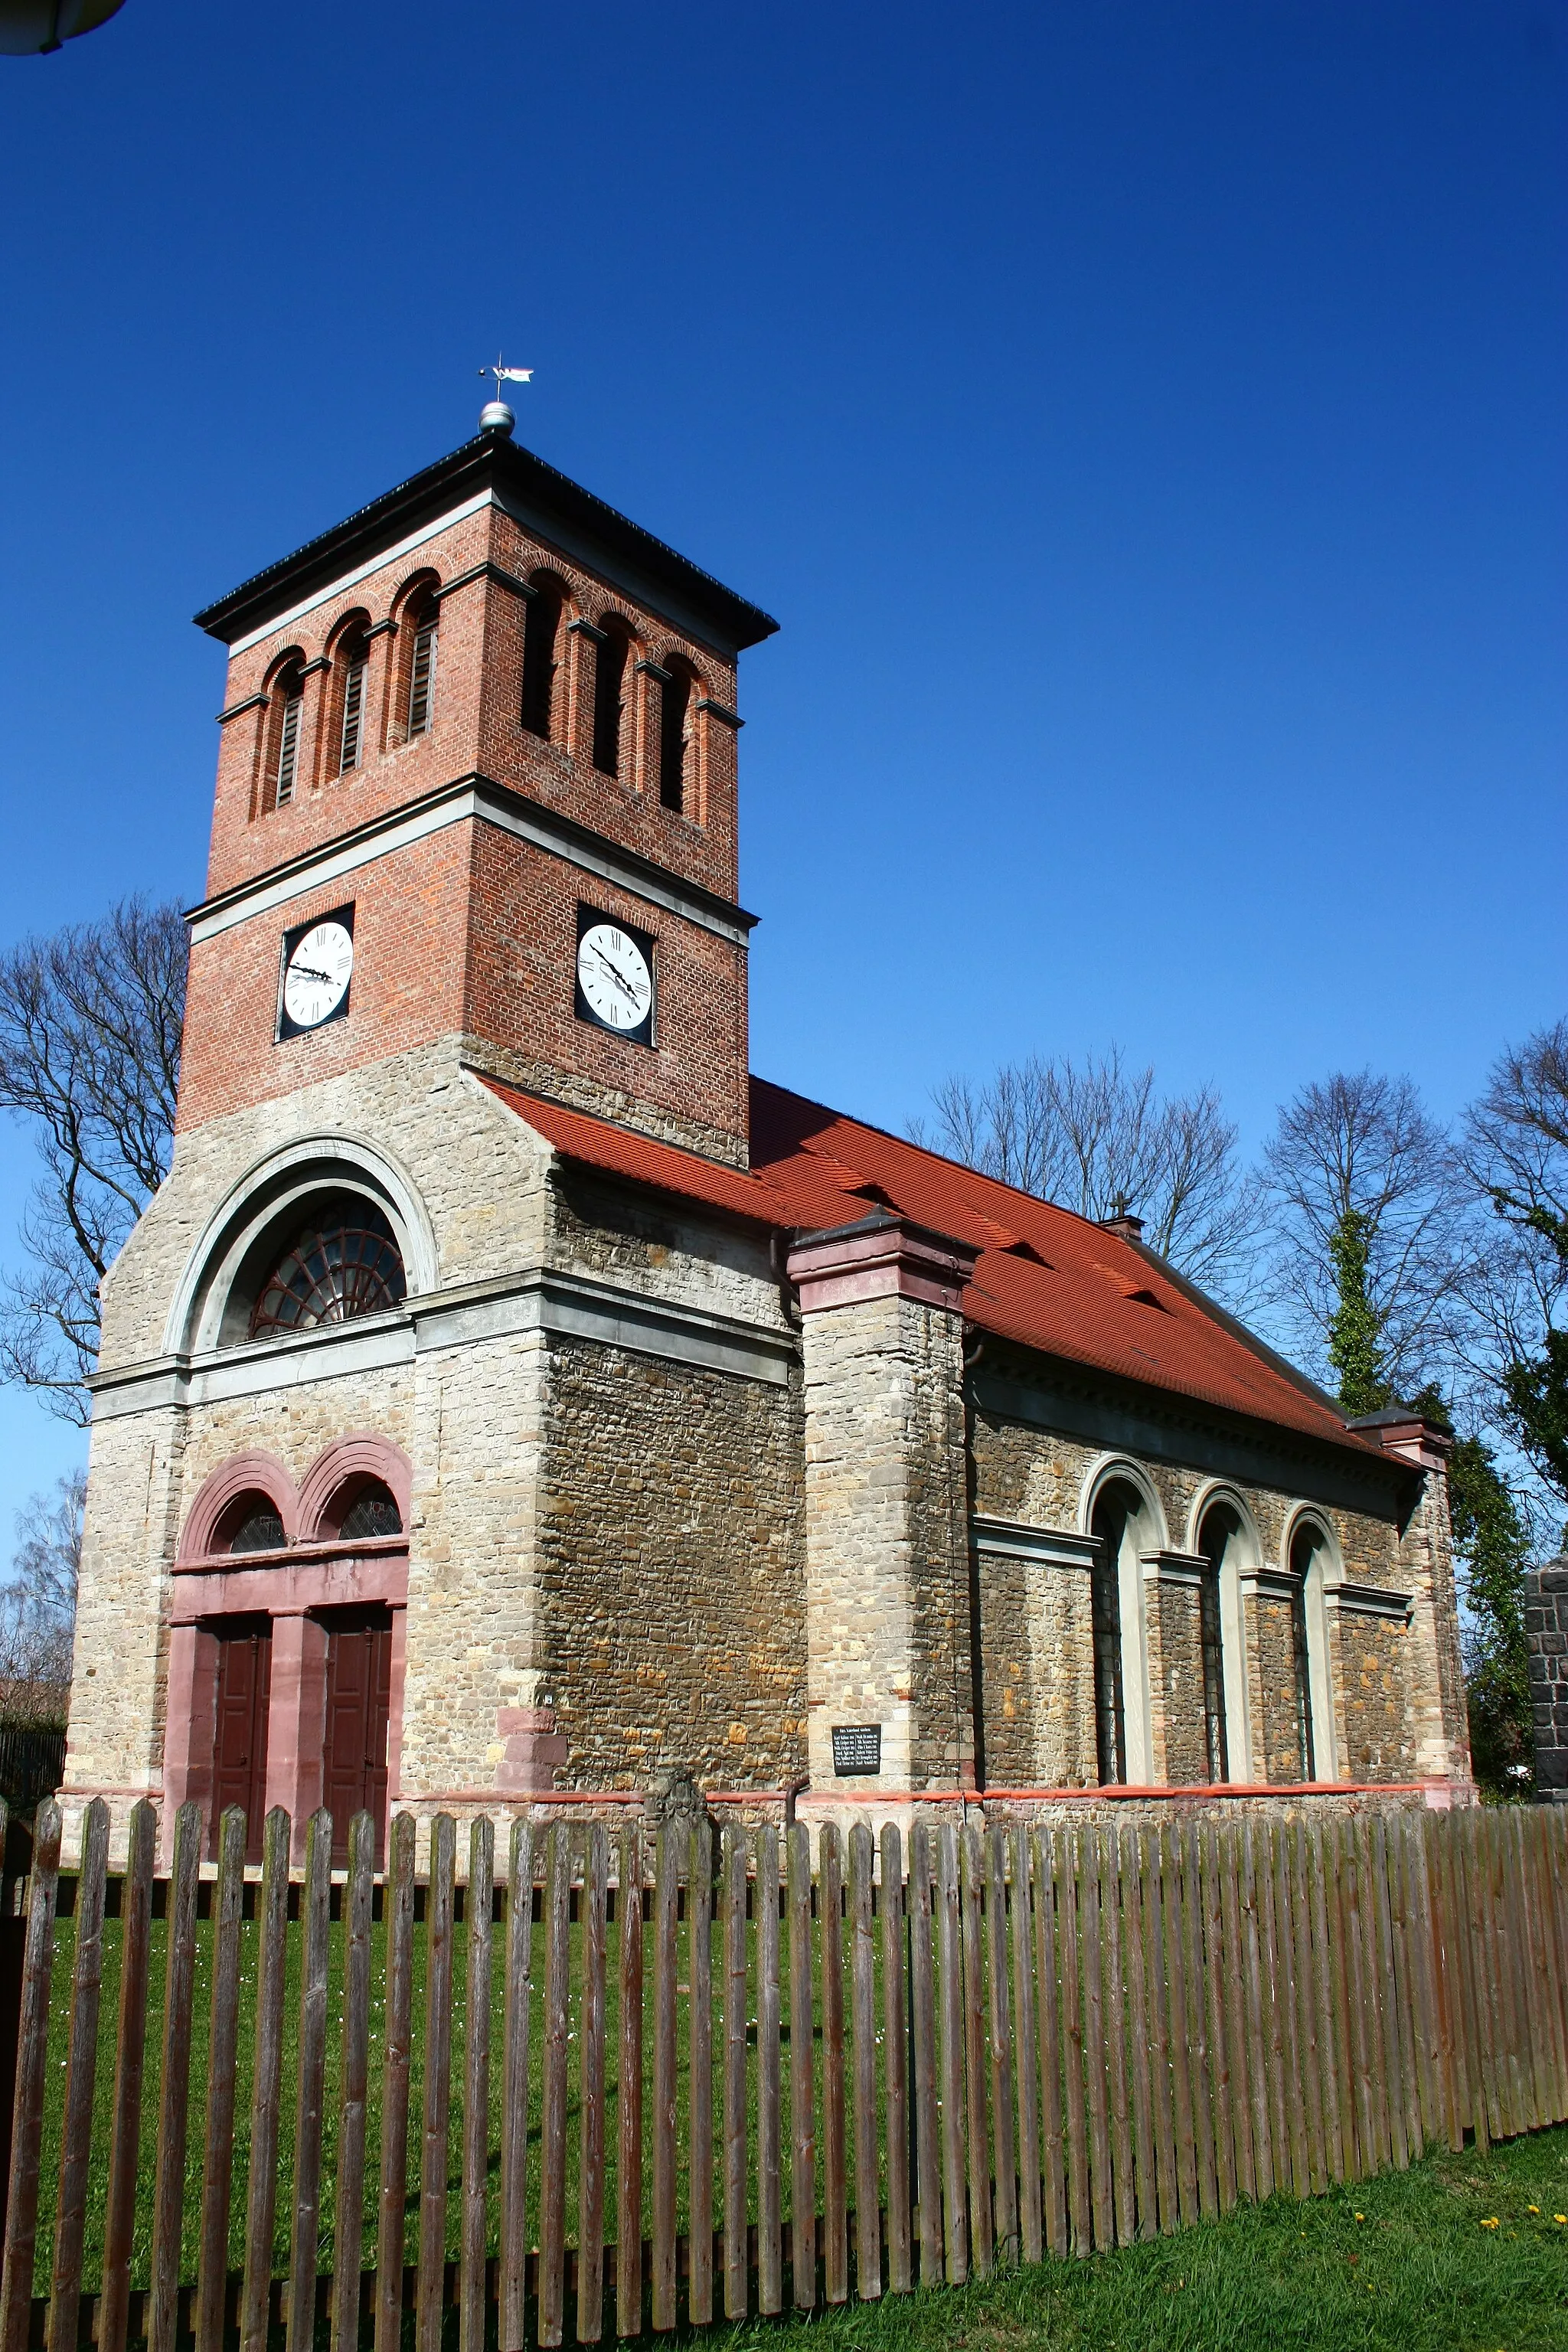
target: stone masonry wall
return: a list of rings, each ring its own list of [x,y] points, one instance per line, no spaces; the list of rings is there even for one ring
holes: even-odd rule
[[[806,1425],[805,1486],[808,1517],[808,1677],[812,1699],[811,1771],[814,1793],[834,1784],[830,1732],[834,1724],[882,1726],[881,1779],[889,1788],[952,1787],[973,1775],[968,1559],[964,1514],[962,1320],[958,1314],[889,1293],[806,1314],[804,1335]]]
[[[548,1391],[545,1495],[539,1533],[540,1703],[551,1705],[569,1748],[561,1786],[645,1788],[661,1769],[680,1769],[709,1787],[786,1787],[804,1778],[805,1746],[803,1452],[799,1375],[785,1388],[592,1344],[560,1343],[553,1353]]]
[[[1000,1785],[1089,1786],[1097,1775],[1088,1575],[1073,1568],[1005,1562],[982,1549],[978,1561],[979,1686],[987,1781]],[[1330,1648],[1340,1777],[1391,1781],[1412,1777],[1415,1769],[1413,1685],[1418,1668],[1407,1631],[1397,1622],[1331,1612]],[[1051,1529],[1079,1530],[1080,1497],[1101,1454],[1091,1445],[989,1411],[972,1412],[973,1507],[977,1515]],[[1145,1595],[1169,1780],[1206,1778],[1202,1663],[1194,1591],[1150,1577]],[[1287,1608],[1252,1596],[1247,1602],[1248,1701],[1256,1770],[1276,1780],[1297,1778],[1295,1696]],[[1365,1512],[1314,1506],[1334,1531],[1348,1579],[1359,1584],[1407,1589],[1407,1549],[1395,1524]],[[1159,1495],[1171,1547],[1184,1553],[1195,1546],[1194,1510],[1214,1481],[1199,1468],[1151,1461],[1142,1465]],[[1237,1482],[1234,1488],[1253,1514],[1264,1564],[1279,1561],[1288,1523],[1300,1498],[1282,1490]]]
[[[1568,1803],[1568,1557],[1561,1557],[1526,1576],[1525,1617],[1534,1737],[1536,1789],[1542,1800]]]

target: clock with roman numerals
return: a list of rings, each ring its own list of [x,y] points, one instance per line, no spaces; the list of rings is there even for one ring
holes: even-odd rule
[[[654,942],[650,936],[584,906],[579,908],[574,1001],[578,1017],[635,1043],[651,1045],[655,1005]]]

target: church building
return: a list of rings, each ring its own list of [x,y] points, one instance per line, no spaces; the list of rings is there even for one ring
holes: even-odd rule
[[[918,1803],[1083,1811],[1084,1792],[1219,1805],[1237,1789],[1445,1803],[1470,1793],[1442,1437],[1400,1410],[1348,1424],[1335,1404],[1142,1245],[1133,1216],[1098,1225],[749,1074],[748,914],[738,902],[740,658],[775,622],[519,445],[498,403],[472,440],[198,614],[229,655],[205,897],[195,909],[177,1132],[170,1173],[104,1282],[67,1778],[68,1834],[89,1797],[161,1804],[246,1809],[331,1810],[341,1846],[352,1814],[637,1804],[674,1780],[751,1818],[903,1817]]]

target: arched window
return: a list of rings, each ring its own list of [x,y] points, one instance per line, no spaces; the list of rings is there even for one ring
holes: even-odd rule
[[[602,624],[603,635],[595,648],[593,730],[593,764],[601,773],[618,778],[620,770],[625,674],[630,650],[630,632],[616,615],[606,615]]]
[[[660,692],[659,757],[659,797],[663,806],[680,813],[687,807],[689,746],[689,725],[695,679],[689,666],[676,658],[668,663],[668,677]]]
[[[406,622],[413,631],[412,649],[409,662],[406,736],[410,740],[430,730],[433,721],[438,633],[438,602],[428,592],[410,607]]]
[[[1293,1533],[1290,1550],[1291,1590],[1290,1616],[1295,1739],[1300,1780],[1309,1781],[1317,1777],[1317,1746],[1314,1725],[1314,1695],[1308,1607],[1321,1608],[1322,1558],[1328,1548],[1324,1533],[1310,1521],[1303,1521]]]
[[[347,774],[359,767],[364,756],[369,640],[362,625],[349,631],[342,640],[337,656],[339,673],[339,732],[337,773]]]
[[[393,1537],[403,1533],[403,1521],[397,1502],[384,1482],[373,1476],[349,1481],[331,1500],[322,1516],[321,1540],[334,1538],[346,1541]]]
[[[1144,1644],[1143,1559],[1164,1545],[1163,1523],[1154,1498],[1131,1474],[1111,1474],[1095,1490],[1088,1529],[1098,1540],[1090,1579],[1097,1773],[1102,1784],[1147,1782],[1154,1777],[1150,1750],[1148,1674]]]
[[[265,807],[275,810],[291,803],[298,780],[303,696],[302,667],[296,659],[280,670],[272,689],[274,709],[269,769],[265,797]]]
[[[396,1238],[385,1214],[363,1195],[327,1195],[295,1231],[261,1284],[249,1319],[252,1339],[298,1332],[387,1310],[400,1304],[405,1296],[405,1271]]]
[[[283,1549],[287,1541],[282,1517],[273,1499],[262,1492],[249,1492],[239,1496],[226,1510],[213,1536],[211,1550],[237,1555]]]
[[[1223,1589],[1227,1571],[1235,1575],[1241,1529],[1235,1512],[1223,1503],[1211,1507],[1203,1519],[1198,1548],[1207,1566],[1201,1589],[1200,1624],[1207,1766],[1210,1782],[1226,1781],[1230,1776],[1226,1701],[1223,1622]]]
[[[528,604],[525,621],[521,723],[526,730],[547,740],[551,739],[554,677],[557,667],[556,652],[564,593],[562,583],[549,573],[538,573],[531,583],[534,592]]]

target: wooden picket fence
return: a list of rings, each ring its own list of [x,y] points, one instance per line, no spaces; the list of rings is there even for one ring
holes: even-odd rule
[[[353,1822],[348,1872],[332,1874],[331,1817],[312,1817],[302,1873],[290,1873],[288,1816],[268,1816],[262,1874],[246,1873],[244,1818],[225,1816],[216,1874],[204,1869],[200,1815],[181,1812],[169,1878],[155,1875],[156,1817],[136,1808],[125,1874],[110,1876],[106,1810],[89,1808],[79,1871],[62,1877],[58,1809],[40,1811],[30,1882],[0,2311],[0,2352],[124,2348],[263,2351],[280,2328],[289,2347],[435,2352],[451,2330],[460,2352],[584,2341],[875,2296],[1151,2236],[1278,2192],[1305,2197],[1472,2135],[1479,2145],[1568,2118],[1568,1811],[1552,1809],[1171,1822],[1162,1827],[916,1824],[910,1835],[822,1830],[815,1872],[806,1831],[606,1830],[602,1822],[518,1819],[498,1825],[472,1821],[460,1880],[457,1823],[438,1816],[416,1877],[415,1822],[398,1815],[379,1876],[370,1817]]]

